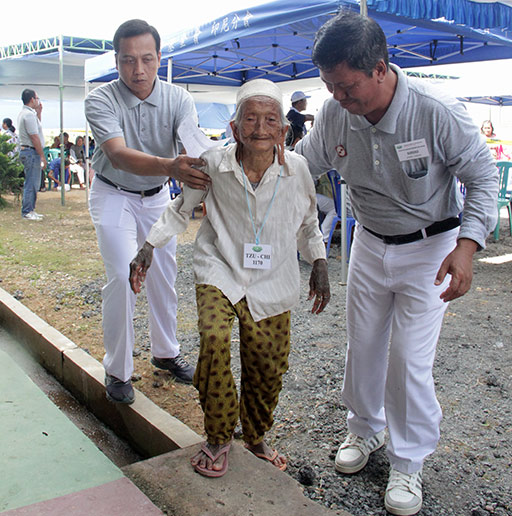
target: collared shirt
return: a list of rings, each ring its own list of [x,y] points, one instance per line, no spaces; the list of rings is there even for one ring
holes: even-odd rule
[[[201,156],[207,163],[205,171],[213,181],[207,192],[191,189],[185,186],[182,194],[173,201],[152,228],[147,238],[149,243],[156,247],[164,246],[172,236],[185,230],[194,207],[204,200],[207,215],[202,222],[196,238],[194,254],[195,283],[213,285],[220,289],[233,305],[246,296],[250,311],[255,321],[280,314],[291,309],[298,300],[300,279],[297,249],[302,257],[311,263],[317,259],[325,258],[325,250],[318,224],[314,185],[304,157],[285,151],[285,165],[281,168],[276,159],[263,176],[257,188],[253,190],[247,178],[245,189],[243,172],[235,157],[236,143],[224,148],[218,148],[208,151]],[[243,267],[244,243],[254,243],[255,239],[247,202],[246,190],[256,230],[260,229],[270,204],[269,214],[260,236],[260,243],[270,245],[272,250],[271,270],[249,269]],[[276,190],[275,199],[271,201]]]
[[[485,248],[485,239],[496,225],[498,177],[496,166],[482,136],[461,102],[444,94],[441,90],[419,79],[407,78],[396,65],[390,65],[398,80],[393,99],[385,114],[377,124],[373,125],[363,116],[351,114],[332,98],[325,102],[315,120],[314,128],[297,145],[295,150],[307,158],[313,174],[318,175],[332,168],[336,169],[347,183],[354,216],[359,223],[380,234],[389,235],[407,234],[429,226],[434,222],[458,216],[464,204],[456,180],[457,176],[466,186],[463,220],[458,238],[470,238]],[[428,156],[401,162],[395,145],[425,139]]]
[[[306,116],[299,112],[293,105],[287,114],[286,117],[290,123],[291,130],[287,136],[286,145],[292,145],[294,141],[298,138],[302,138],[306,134],[306,130],[305,125]]]
[[[24,105],[18,117],[19,137],[20,145],[24,146],[35,147],[29,135],[38,135],[41,143],[41,147],[44,148],[44,136],[41,122],[38,117],[36,111],[32,108],[26,105]]]
[[[161,185],[170,178],[166,176],[140,176],[129,172],[114,168],[100,146],[111,138],[123,137],[128,147],[154,156],[173,158],[178,155],[180,147],[177,130],[182,121],[191,117],[197,121],[197,115],[191,95],[183,88],[161,81],[157,78],[152,92],[146,99],[142,100],[135,96],[119,78],[90,92],[85,101],[85,113],[93,134],[96,144],[92,162],[93,169],[120,187],[131,190],[147,190]]]

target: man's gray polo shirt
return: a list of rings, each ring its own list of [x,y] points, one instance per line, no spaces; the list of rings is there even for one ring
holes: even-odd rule
[[[120,187],[131,190],[147,190],[161,185],[170,178],[166,176],[139,176],[119,169],[115,169],[100,147],[104,142],[116,137],[123,137],[128,147],[154,156],[173,158],[179,154],[179,143],[177,130],[182,121],[191,117],[197,121],[197,115],[191,95],[183,88],[161,81],[157,78],[152,92],[144,101],[137,98],[119,78],[90,92],[85,101],[85,113],[93,134],[96,146],[92,162],[93,169]]]
[[[29,135],[38,135],[41,143],[41,147],[44,148],[44,136],[41,122],[40,121],[35,110],[25,104],[18,116],[19,139],[21,146],[35,147]]]
[[[318,175],[334,168],[347,181],[354,216],[359,223],[378,233],[388,235],[408,234],[428,226],[434,222],[457,216],[462,209],[462,196],[456,184],[457,177],[465,184],[467,193],[464,205],[464,215],[459,237],[470,238],[484,248],[487,235],[496,225],[497,170],[484,140],[462,103],[422,80],[409,78],[395,65],[390,65],[399,78],[393,99],[385,114],[377,124],[373,125],[363,116],[349,114],[333,97],[326,101],[316,117],[312,130],[297,145],[295,150],[306,157],[313,174]],[[398,151],[397,145],[419,141],[424,156],[416,159],[403,159]]]

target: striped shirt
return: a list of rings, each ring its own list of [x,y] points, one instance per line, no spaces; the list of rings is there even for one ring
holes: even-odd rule
[[[318,224],[314,184],[304,158],[286,150],[285,165],[281,168],[276,159],[263,176],[257,188],[253,190],[247,180],[245,189],[243,172],[235,157],[236,143],[227,147],[210,150],[201,156],[207,163],[204,171],[213,179],[210,188],[205,192],[184,187],[183,193],[170,203],[166,210],[150,231],[146,241],[156,247],[162,247],[175,235],[185,230],[194,207],[204,200],[207,213],[197,234],[194,253],[195,283],[213,285],[220,289],[233,305],[245,297],[255,322],[291,310],[299,298],[300,276],[297,255],[297,249],[303,258],[311,263],[317,259],[325,258],[325,250]],[[255,238],[248,207],[249,202],[257,231],[261,228],[269,206],[268,216],[261,232],[260,243],[271,246],[271,270],[243,268],[244,243],[255,243]]]

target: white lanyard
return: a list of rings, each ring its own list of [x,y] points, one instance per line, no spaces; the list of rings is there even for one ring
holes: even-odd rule
[[[245,173],[243,165],[242,160],[240,160],[240,164],[243,174],[244,188],[246,196],[246,200],[248,208],[252,226],[255,238],[256,247],[252,250],[257,251],[262,249],[255,249],[260,243],[260,236],[264,226],[267,220],[272,204],[273,205],[282,173],[283,166],[281,165],[278,178],[276,182],[275,188],[270,202],[268,206],[261,226],[258,232],[256,229],[249,200],[247,188],[246,183]]]

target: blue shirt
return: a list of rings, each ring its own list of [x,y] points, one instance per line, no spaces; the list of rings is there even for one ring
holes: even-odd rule
[[[61,158],[55,158],[50,162],[49,167],[49,168],[52,172],[53,177],[57,179],[60,183],[61,160]],[[68,183],[69,175],[69,167],[66,167],[65,172],[65,183]]]

